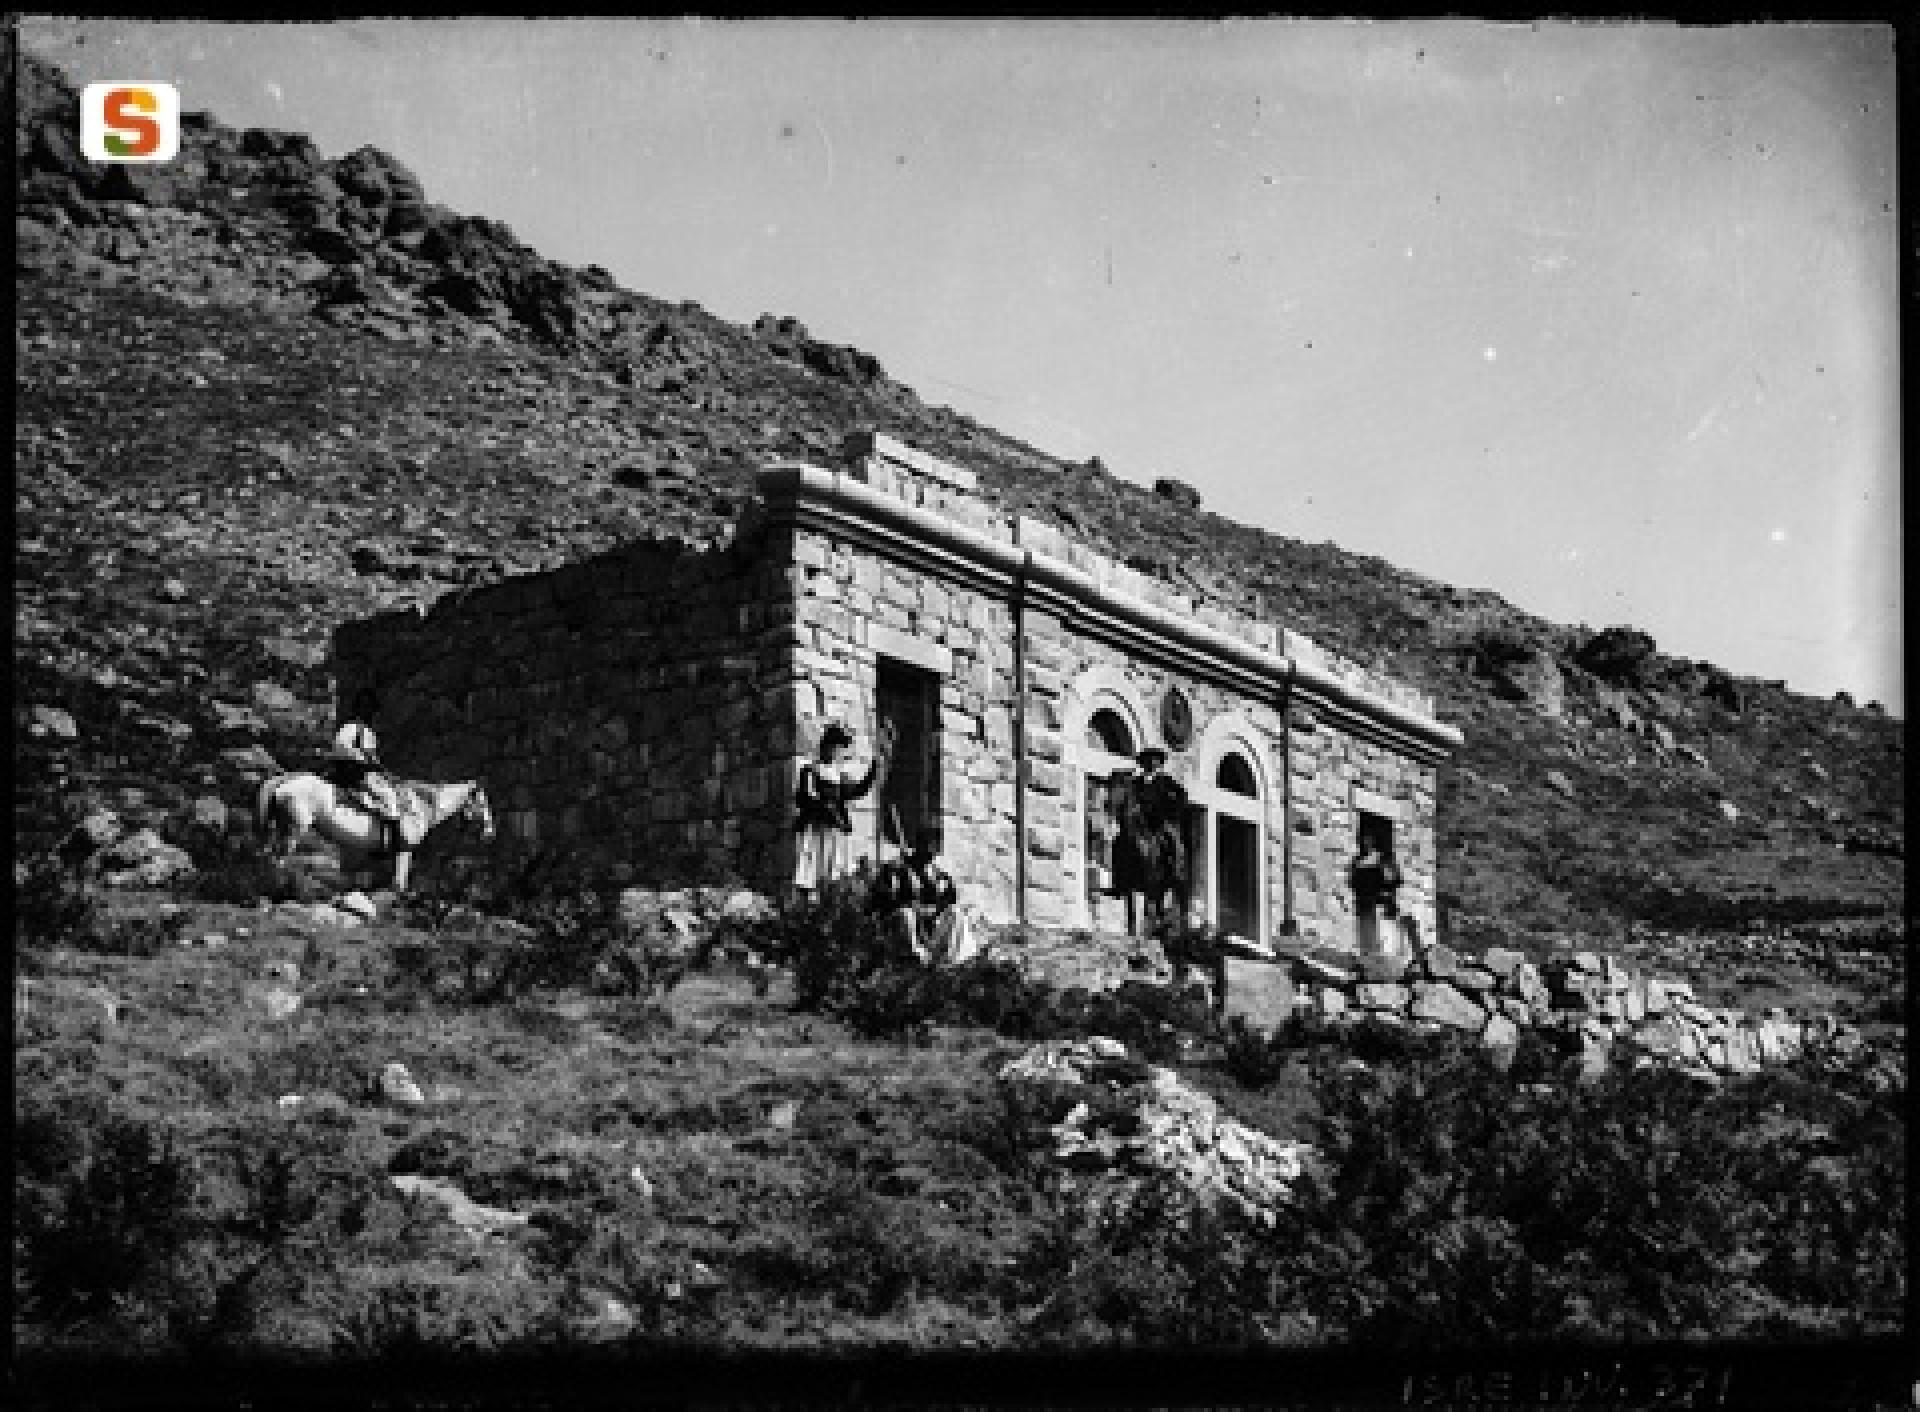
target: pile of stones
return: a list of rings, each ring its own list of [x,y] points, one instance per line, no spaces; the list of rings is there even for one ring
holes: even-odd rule
[[[1699,1002],[1690,983],[1635,971],[1616,958],[1582,950],[1536,965],[1516,950],[1494,947],[1475,958],[1435,943],[1410,959],[1365,958],[1350,966],[1311,956],[1294,960],[1295,1002],[1327,1018],[1367,1016],[1424,1029],[1453,1028],[1479,1037],[1491,1050],[1511,1056],[1523,1028],[1551,1033],[1579,1058],[1583,1076],[1603,1073],[1618,1046],[1643,1063],[1667,1062],[1704,1082],[1750,1072],[1797,1055],[1811,1041],[1847,1048],[1862,1042],[1858,1031],[1825,1015],[1799,1020],[1776,1006],[1757,1018],[1737,1009],[1710,1007]]]
[[[1124,1043],[1104,1036],[1081,1040],[1049,1041],[1032,1047],[999,1070],[1000,1081],[1041,1100],[1068,1101],[1068,1112],[1048,1129],[1063,1188],[1083,1195],[1093,1210],[1118,1210],[1155,1177],[1170,1177],[1198,1203],[1233,1206],[1250,1219],[1271,1225],[1311,1151],[1306,1143],[1282,1141],[1220,1114],[1212,1098],[1183,1084],[1173,1071],[1131,1059]]]

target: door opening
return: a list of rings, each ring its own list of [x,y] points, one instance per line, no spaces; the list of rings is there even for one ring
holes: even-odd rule
[[[939,715],[940,679],[939,674],[882,656],[877,659],[876,694],[878,720],[891,726],[894,736],[893,758],[878,796],[876,857],[886,857],[892,844],[904,850],[922,827],[940,832],[942,791]],[[894,838],[892,819],[897,819],[900,837]]]

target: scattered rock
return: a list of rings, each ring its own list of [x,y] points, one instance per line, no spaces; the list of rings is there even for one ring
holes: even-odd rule
[[[1486,1012],[1451,985],[1444,982],[1418,982],[1412,988],[1412,1002],[1409,1013],[1415,1021],[1424,1020],[1479,1034],[1487,1021]]]
[[[30,708],[28,715],[28,732],[35,737],[50,736],[57,739],[73,740],[78,738],[79,732],[77,724],[71,713],[64,709],[45,705],[36,705]]]
[[[529,1214],[476,1203],[456,1186],[437,1178],[415,1174],[399,1174],[388,1178],[395,1187],[407,1195],[424,1197],[440,1204],[455,1224],[476,1235],[493,1235],[526,1226],[530,1220]]]
[[[1547,651],[1535,649],[1522,656],[1502,659],[1490,665],[1488,672],[1493,690],[1504,698],[1525,703],[1545,717],[1557,720],[1565,715],[1565,680],[1558,664]]]
[[[225,833],[228,827],[229,817],[227,805],[218,796],[204,795],[196,798],[189,807],[188,816],[191,824],[214,833]]]
[[[116,1027],[120,1022],[122,1002],[105,987],[64,977],[16,977],[14,993],[14,1019],[16,1035],[24,1034],[30,1021],[62,1028],[69,1023],[98,1026],[103,1029]]]
[[[235,747],[222,750],[219,755],[220,762],[248,779],[263,779],[270,775],[281,773],[281,767],[265,748],[256,743],[241,747]]]
[[[344,894],[334,900],[333,906],[337,909],[365,922],[373,922],[377,917],[377,908],[373,901],[362,892],[355,890]]]
[[[1737,806],[1730,801],[1723,799],[1717,803],[1718,811],[1727,822],[1732,823],[1737,822],[1741,816],[1741,812]]]
[[[65,837],[57,847],[57,854],[71,866],[79,867],[121,837],[122,827],[119,817],[111,811],[103,808],[96,808],[88,812]]]
[[[1605,682],[1618,686],[1642,686],[1650,684],[1650,673],[1657,651],[1655,640],[1648,633],[1629,627],[1615,626],[1598,631],[1575,651],[1573,658],[1575,664]]]
[[[1545,777],[1546,784],[1567,798],[1573,798],[1575,794],[1575,789],[1572,783],[1562,771],[1554,770],[1547,773]]]
[[[1155,479],[1153,490],[1155,495],[1168,500],[1188,511],[1198,511],[1202,505],[1202,496],[1198,489],[1183,481],[1168,476]]]
[[[262,710],[281,713],[297,711],[301,706],[299,698],[291,691],[273,682],[260,681],[253,684],[250,694],[254,704]]]
[[[213,728],[225,736],[241,736],[250,740],[266,734],[271,728],[265,719],[251,708],[224,701],[209,701],[206,706],[213,711]]]
[[[299,1011],[302,1005],[302,998],[299,993],[285,986],[276,985],[267,988],[260,993],[261,1005],[270,1020],[279,1021],[287,1019]]]
[[[784,1100],[773,1105],[769,1112],[768,1119],[770,1126],[778,1130],[791,1130],[795,1124],[800,1105],[797,1100]]]
[[[158,588],[156,596],[160,601],[174,603],[185,601],[189,596],[189,589],[183,581],[177,578],[169,577]]]
[[[104,883],[111,887],[140,888],[158,888],[190,877],[196,872],[192,859],[184,849],[166,842],[151,828],[145,828],[118,841],[100,855]]]
[[[412,1106],[424,1104],[427,1097],[404,1065],[396,1061],[386,1065],[380,1073],[379,1085],[382,1095],[390,1101]]]

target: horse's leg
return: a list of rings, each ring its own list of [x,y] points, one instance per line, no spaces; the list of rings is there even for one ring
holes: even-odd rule
[[[411,854],[406,851],[399,851],[393,855],[394,861],[393,889],[396,895],[406,892],[410,866]]]

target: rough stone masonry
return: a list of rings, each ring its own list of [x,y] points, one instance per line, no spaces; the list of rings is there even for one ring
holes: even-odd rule
[[[556,844],[620,881],[669,884],[723,871],[770,891],[792,874],[792,785],[828,719],[847,720],[869,751],[880,720],[891,721],[900,741],[886,785],[855,809],[856,851],[878,857],[894,847],[887,819],[937,828],[962,892],[992,921],[1113,929],[1121,908],[1109,892],[1105,781],[1145,745],[1160,745],[1189,794],[1194,918],[1261,942],[1287,929],[1324,944],[1357,950],[1367,932],[1346,877],[1362,819],[1386,825],[1404,875],[1400,911],[1434,935],[1436,769],[1462,737],[1433,716],[1432,698],[1339,658],[1282,625],[1220,610],[1098,554],[1037,519],[1004,514],[979,495],[974,474],[878,433],[850,436],[838,470],[791,462],[768,466],[726,545],[697,551],[672,541],[639,542],[566,566],[339,627],[333,643],[341,699],[365,684],[381,692],[386,756],[403,773],[485,781],[505,832],[528,844]]]

